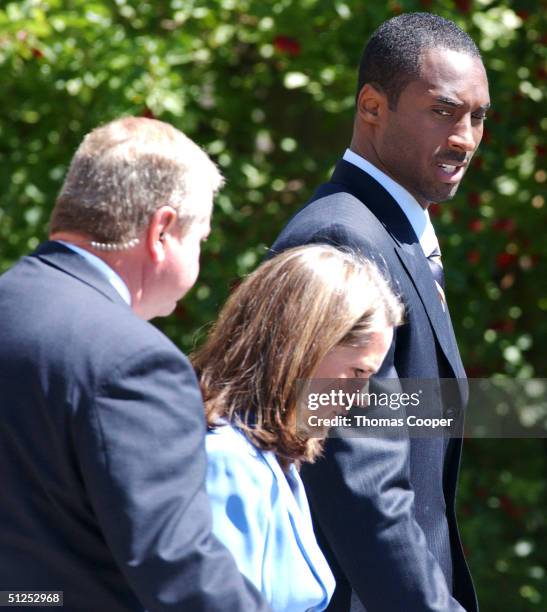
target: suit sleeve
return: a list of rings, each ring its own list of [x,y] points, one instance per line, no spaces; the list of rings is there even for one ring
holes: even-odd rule
[[[303,467],[302,475],[316,520],[334,555],[335,559],[368,612],[463,612],[463,608],[450,594],[444,575],[435,558],[428,549],[425,537],[415,518],[414,507],[414,495],[409,478],[409,440],[366,438],[333,438],[328,440],[323,458],[317,463]]]
[[[465,612],[460,604],[452,597],[443,572],[436,559],[429,549],[425,536],[415,517],[414,491],[410,479],[410,442],[407,431],[402,427],[380,436],[353,437],[333,436],[327,440],[324,455],[317,463],[303,466],[302,476],[321,535],[334,555],[334,565],[338,565],[368,612]],[[397,375],[393,360],[397,334],[379,373],[391,379]],[[393,415],[388,407],[365,411],[369,417],[390,419]],[[373,380],[371,390],[382,392],[382,378]],[[405,419],[405,412],[402,406],[397,415]],[[393,380],[384,390],[393,391]]]
[[[320,536],[327,544],[326,556],[340,568],[368,612],[465,612],[452,596],[441,568],[428,547],[425,536],[415,517],[414,493],[410,479],[410,442],[406,436],[399,437],[330,438],[325,447],[324,457],[315,464],[303,466],[302,475]],[[355,250],[376,263],[398,293],[397,279],[391,278],[383,256],[370,242],[365,241],[348,227],[333,220],[316,232],[309,232],[305,224],[295,225],[271,247],[277,253],[291,246],[318,242]],[[381,375],[390,378],[397,377],[393,345],[382,366]],[[347,611],[347,607],[336,608],[336,593],[330,609]],[[333,567],[334,572],[339,581],[340,573]]]
[[[187,359],[170,347],[158,350],[155,346],[123,360],[121,365],[111,369],[103,380],[99,380],[92,396],[80,401],[74,418],[73,435],[83,477],[100,528],[113,555],[142,604],[148,610],[161,612],[186,610],[212,612],[269,610],[258,593],[239,573],[231,555],[212,534],[211,513],[205,485],[206,459],[204,443],[205,427],[202,401],[195,376]]]
[[[263,590],[263,563],[270,516],[269,500],[273,482],[273,476],[269,469],[254,471],[256,460],[248,454],[244,456],[239,450],[224,446],[221,437],[213,434],[208,436],[207,444],[208,458],[208,466],[207,487],[210,497],[213,516],[213,531],[234,556],[239,569],[259,590]]]

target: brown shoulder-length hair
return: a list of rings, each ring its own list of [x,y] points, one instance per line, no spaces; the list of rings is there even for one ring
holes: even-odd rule
[[[213,430],[222,419],[240,430],[258,449],[274,451],[283,466],[292,461],[313,461],[321,450],[321,444],[315,439],[303,437],[296,432],[297,380],[310,378],[323,357],[336,345],[366,346],[370,332],[384,326],[397,326],[402,320],[402,306],[375,265],[353,252],[340,250],[329,245],[313,245],[290,249],[262,264],[240,284],[228,299],[201,349],[191,356],[203,393],[208,427]]]

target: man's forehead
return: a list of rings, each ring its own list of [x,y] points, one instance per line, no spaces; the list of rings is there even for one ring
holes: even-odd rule
[[[486,72],[484,66],[480,57],[471,55],[468,53],[442,47],[424,49],[420,58],[420,78],[423,80],[437,80],[441,81],[452,80],[464,80],[469,77],[480,78],[487,84]]]
[[[419,79],[408,84],[417,93],[424,93],[440,102],[444,101],[453,102],[454,106],[466,104],[472,99],[473,105],[488,108],[490,103],[487,77],[484,67],[480,58],[466,53],[443,48],[432,48],[423,52]]]

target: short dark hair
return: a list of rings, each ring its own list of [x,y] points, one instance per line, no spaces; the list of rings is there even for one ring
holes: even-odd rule
[[[462,52],[475,57],[481,58],[479,50],[471,37],[452,21],[431,13],[416,12],[402,14],[388,20],[380,25],[370,38],[363,52],[359,67],[357,98],[364,84],[371,83],[386,94],[390,108],[395,109],[401,92],[411,82],[420,78],[422,52],[428,49],[441,48]]]

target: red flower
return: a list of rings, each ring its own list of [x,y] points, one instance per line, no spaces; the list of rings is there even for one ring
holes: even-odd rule
[[[522,10],[517,10],[515,11],[518,16],[524,21],[526,21],[529,17],[529,12],[521,9]]]
[[[483,228],[483,221],[480,219],[475,219],[471,221],[470,221],[468,225],[468,228],[471,232],[476,233],[480,232]]]
[[[35,58],[40,59],[44,57],[44,56],[43,52],[39,49],[36,48],[32,48],[31,50],[32,54]]]
[[[275,37],[273,43],[275,50],[280,53],[284,53],[291,56],[298,56],[301,51],[301,46],[298,40],[292,37],[279,35]]]
[[[468,201],[471,207],[475,208],[479,206],[480,204],[481,198],[479,193],[477,192],[472,192],[468,194]]]
[[[141,116],[147,118],[151,119],[155,119],[156,118],[154,113],[147,107],[145,107],[141,113]]]
[[[180,302],[176,304],[176,307],[174,313],[174,315],[177,319],[181,320],[185,319],[186,315],[186,309],[184,305]]]
[[[479,250],[473,249],[467,253],[467,259],[470,264],[476,264],[480,261],[481,257],[481,254]]]
[[[468,377],[471,378],[480,378],[486,376],[487,373],[484,367],[480,365],[476,365],[472,366],[466,366],[466,372]]]
[[[441,210],[441,206],[437,203],[433,203],[428,207],[428,212],[431,217],[436,217],[440,214]]]
[[[491,322],[488,326],[488,328],[499,332],[512,332],[514,328],[514,322],[510,319],[502,319]]]
[[[477,487],[475,490],[475,492],[479,498],[484,498],[488,497],[488,491],[486,488],[482,487]]]
[[[499,268],[508,268],[511,264],[515,262],[516,258],[516,254],[503,253],[499,253],[496,258],[496,266]]]
[[[500,506],[504,513],[514,519],[520,519],[527,509],[515,505],[513,501],[506,495],[501,495],[499,499],[500,501]]]
[[[470,11],[471,7],[471,0],[454,0],[454,3],[456,7],[459,11],[463,13],[467,13]]]
[[[492,226],[493,230],[500,231],[511,232],[515,227],[515,220],[508,218],[501,218],[493,221]]]

